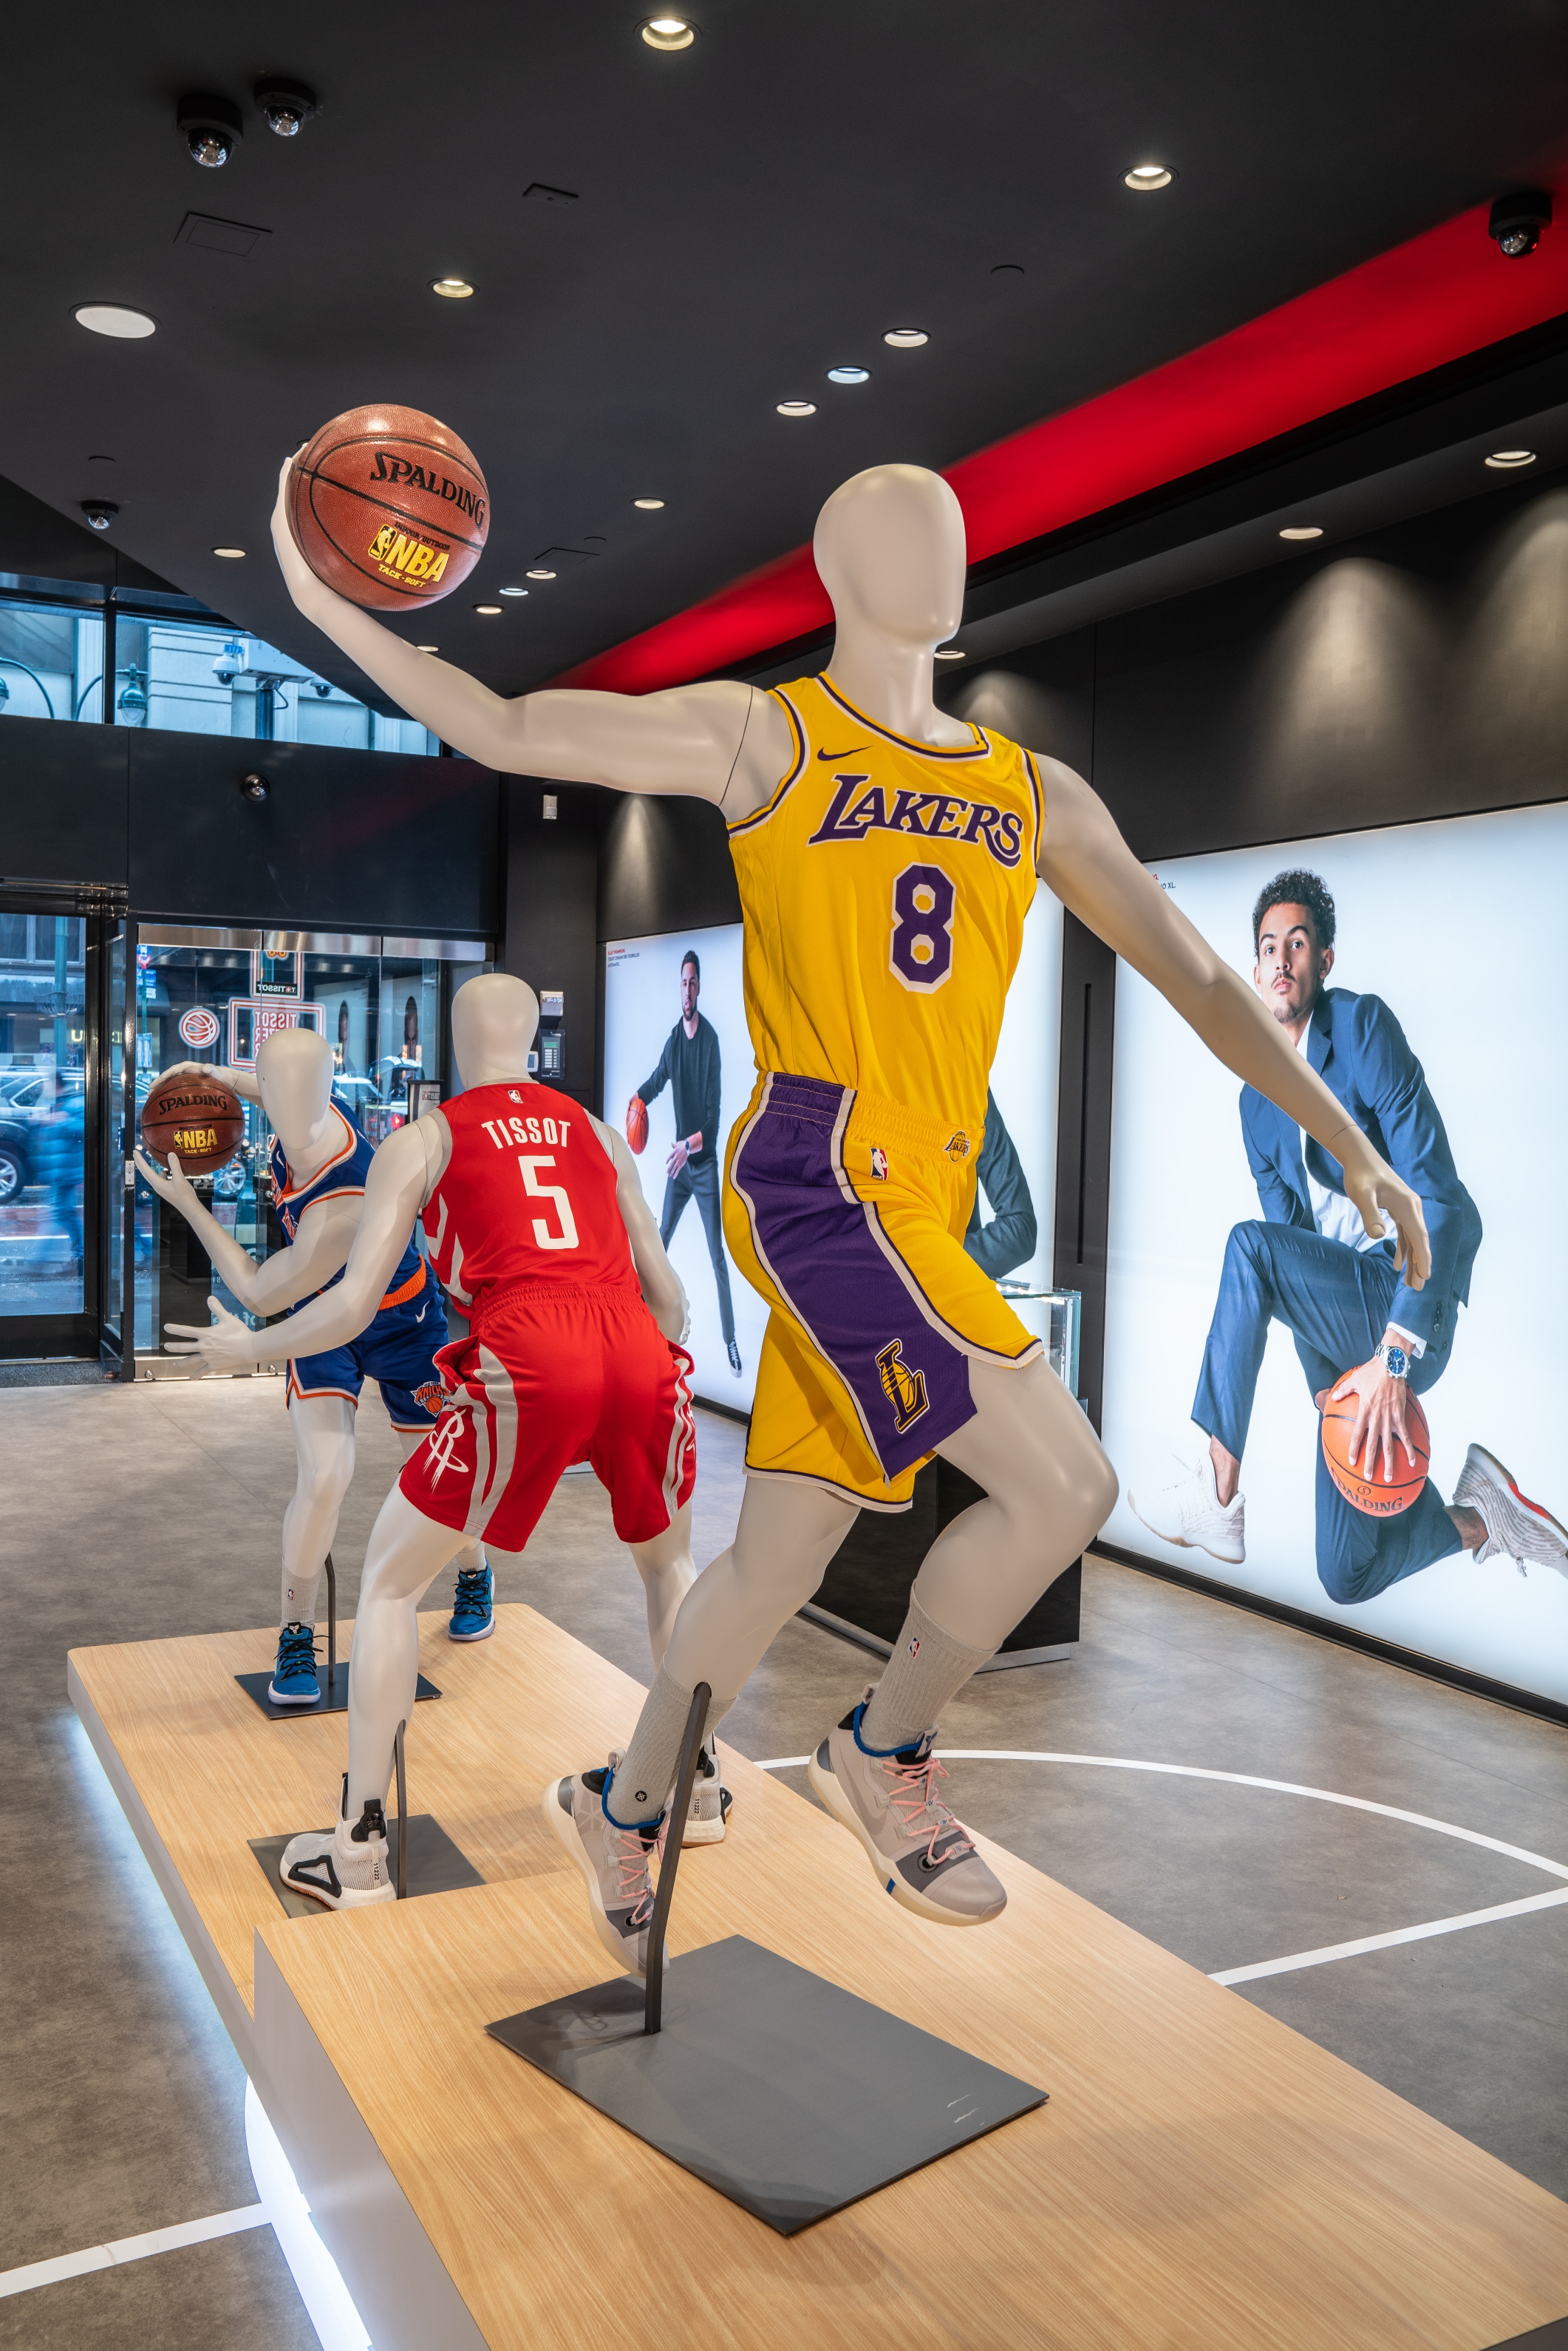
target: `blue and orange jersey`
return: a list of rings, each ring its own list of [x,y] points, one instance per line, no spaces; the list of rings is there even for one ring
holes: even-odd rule
[[[307,1183],[296,1184],[279,1139],[273,1135],[268,1152],[276,1210],[286,1241],[293,1243],[305,1210],[321,1202],[343,1196],[362,1196],[373,1148],[359,1125],[333,1102],[329,1113],[342,1129],[337,1148],[325,1165]],[[414,1297],[423,1286],[426,1274],[423,1259],[412,1240],[403,1251],[380,1311]],[[340,1270],[322,1289],[330,1288],[342,1278]]]

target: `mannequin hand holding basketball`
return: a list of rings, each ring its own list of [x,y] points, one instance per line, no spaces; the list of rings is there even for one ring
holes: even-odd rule
[[[278,478],[278,493],[271,521],[271,533],[277,559],[291,597],[298,610],[324,627],[323,613],[334,607],[353,610],[317,576],[306,560],[296,541],[287,513],[287,493],[290,469],[300,452],[297,450],[283,463]]]
[[[192,1357],[189,1376],[198,1379],[211,1372],[232,1372],[255,1364],[254,1333],[213,1294],[207,1301],[214,1319],[208,1329],[174,1323],[165,1324],[165,1331],[180,1343],[171,1344],[168,1353]]]
[[[1431,1250],[1420,1198],[1376,1154],[1359,1129],[1347,1126],[1325,1146],[1342,1160],[1346,1192],[1360,1213],[1367,1234],[1383,1238],[1392,1222],[1396,1247],[1396,1264],[1412,1290],[1422,1288],[1431,1270]]]
[[[1332,1402],[1355,1394],[1359,1404],[1349,1450],[1350,1464],[1362,1463],[1362,1475],[1372,1480],[1380,1475],[1386,1485],[1417,1469],[1417,1460],[1407,1433],[1406,1414],[1408,1387],[1405,1379],[1392,1377],[1376,1356],[1344,1376],[1333,1392]],[[1395,1444],[1402,1446],[1409,1470],[1396,1469]]]
[[[142,1178],[158,1196],[192,1222],[192,1208],[201,1205],[191,1183],[181,1169],[178,1154],[170,1152],[168,1170],[163,1171],[146,1156],[139,1143],[132,1155]]]

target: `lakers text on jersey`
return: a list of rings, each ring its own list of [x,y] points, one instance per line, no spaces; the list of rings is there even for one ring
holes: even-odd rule
[[[775,690],[790,725],[795,758],[767,804],[728,831],[745,917],[744,987],[760,1081],[730,1142],[724,1207],[730,1251],[773,1310],[759,1364],[747,1468],[824,1484],[871,1508],[906,1509],[917,1467],[973,1413],[967,1361],[1023,1364],[1041,1350],[962,1247],[983,1133],[988,1076],[1034,883],[1044,798],[1030,753],[974,726],[968,745],[925,747],[871,722],[824,676]]]

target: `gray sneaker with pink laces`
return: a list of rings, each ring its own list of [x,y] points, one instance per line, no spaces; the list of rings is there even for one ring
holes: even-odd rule
[[[650,1866],[661,1844],[664,1819],[629,1827],[618,1826],[604,1812],[604,1786],[622,1759],[615,1752],[607,1767],[559,1779],[545,1787],[541,1806],[556,1837],[580,1870],[588,1887],[594,1928],[602,1944],[624,1969],[645,1975],[654,1896]]]
[[[869,1686],[860,1704],[822,1741],[807,1766],[811,1785],[825,1808],[862,1843],[886,1894],[921,1917],[956,1927],[994,1919],[1007,1905],[1005,1887],[978,1855],[969,1834],[937,1793],[937,1782],[946,1775],[933,1753],[935,1729],[909,1748],[884,1753],[865,1748],[859,1736],[866,1703],[872,1693]]]

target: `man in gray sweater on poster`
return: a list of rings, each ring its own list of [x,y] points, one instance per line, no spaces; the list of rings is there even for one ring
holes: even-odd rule
[[[641,1101],[649,1105],[667,1085],[672,1087],[676,1137],[667,1161],[667,1179],[660,1222],[661,1239],[665,1249],[689,1199],[696,1197],[716,1280],[721,1327],[732,1372],[738,1378],[743,1368],[737,1341],[722,1226],[720,1168],[723,1142],[721,1128],[721,1055],[717,1033],[697,1009],[700,983],[700,960],[694,949],[683,958],[680,976],[682,1010],[653,1073],[636,1089]]]

